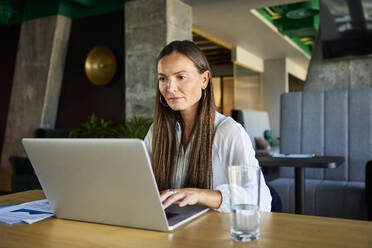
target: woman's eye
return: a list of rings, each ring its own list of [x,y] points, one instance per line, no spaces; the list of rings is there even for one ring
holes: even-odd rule
[[[164,77],[160,77],[157,79],[161,82],[164,82],[165,80],[165,78]]]
[[[182,80],[186,78],[187,77],[181,75],[179,76],[177,77]]]

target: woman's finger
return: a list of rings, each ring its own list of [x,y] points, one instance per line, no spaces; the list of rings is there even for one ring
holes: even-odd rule
[[[163,208],[166,208],[172,204],[178,201],[183,199],[185,196],[185,194],[181,192],[176,192],[176,193],[172,195],[167,198],[166,199],[166,200],[162,202]]]
[[[170,196],[174,194],[175,192],[175,190],[173,190],[173,192],[170,190],[164,190],[166,191],[162,191],[160,195],[160,198],[161,202],[162,202]]]
[[[178,205],[179,207],[183,207],[187,205],[195,205],[197,202],[196,198],[195,200],[195,195],[191,194],[190,195],[186,195],[186,197],[179,202]]]

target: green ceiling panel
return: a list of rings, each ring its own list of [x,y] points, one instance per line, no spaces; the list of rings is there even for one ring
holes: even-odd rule
[[[262,8],[257,10],[262,16],[270,22],[277,27],[278,31],[287,36],[295,43],[306,53],[309,55],[311,55],[312,48],[319,29],[319,0],[310,0],[306,2],[297,3],[293,4],[270,7]]]
[[[7,26],[16,24],[20,22],[57,14],[63,15],[74,19],[79,18],[108,13],[115,11],[124,10],[124,3],[131,0],[0,0],[0,26]]]
[[[20,22],[21,18],[21,14],[20,9],[17,3],[18,2],[7,0],[0,0],[0,26],[3,25],[13,25],[11,24],[16,23]]]
[[[295,20],[284,17],[278,20],[275,20],[274,23],[278,28],[279,32],[292,37],[298,37],[298,38],[310,36],[316,36],[318,28],[317,23],[314,19],[319,17],[319,15],[317,15],[317,17],[314,16],[303,19]]]
[[[85,6],[89,6],[89,7],[93,5],[93,4],[92,0],[71,0],[69,1],[74,2]]]
[[[95,0],[90,1],[76,0],[72,1],[62,0],[61,1],[59,13],[63,15],[68,16],[74,19],[108,13],[115,11],[124,10],[124,3],[129,0],[107,0],[103,1]],[[77,4],[79,2],[91,2],[91,6],[87,8],[87,5]]]
[[[32,1],[24,1],[24,3],[23,8],[19,11],[22,13],[22,17],[21,21],[25,21],[34,19],[48,16],[55,15],[58,13],[60,0],[34,0]]]

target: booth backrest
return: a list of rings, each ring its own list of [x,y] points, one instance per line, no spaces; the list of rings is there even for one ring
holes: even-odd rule
[[[281,108],[280,145],[281,153],[300,153],[335,156],[345,156],[345,163],[335,169],[306,169],[306,178],[317,179],[352,181],[364,181],[365,166],[366,162],[372,159],[372,88],[360,88],[356,89],[286,93],[281,95]],[[293,177],[293,169],[284,167],[280,169],[280,177]]]

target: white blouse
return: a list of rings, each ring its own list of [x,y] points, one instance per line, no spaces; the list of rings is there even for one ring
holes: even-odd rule
[[[255,153],[248,135],[242,126],[231,118],[216,112],[215,123],[214,127],[215,131],[212,150],[213,189],[221,192],[222,198],[222,202],[219,208],[214,210],[222,212],[229,212],[230,210],[228,182],[228,166],[231,165],[247,164],[251,165],[258,166],[258,162],[255,157]],[[190,146],[189,144],[185,152],[182,146],[176,169],[176,172],[172,180],[172,188],[182,188],[184,184],[188,163],[188,159],[190,155]],[[261,185],[260,210],[270,212],[271,210],[271,195],[262,173],[261,174]],[[152,152],[152,126],[151,126],[144,140],[150,156]],[[179,143],[181,140],[181,129],[179,123],[177,126],[177,148],[179,147]]]

